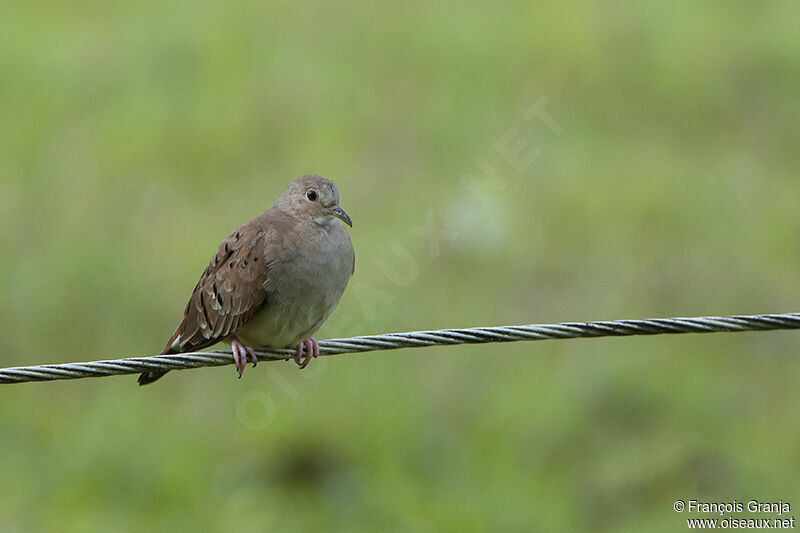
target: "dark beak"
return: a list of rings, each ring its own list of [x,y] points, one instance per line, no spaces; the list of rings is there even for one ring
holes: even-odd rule
[[[333,215],[341,220],[349,226],[352,227],[352,221],[348,215],[340,206],[336,205],[331,210]]]

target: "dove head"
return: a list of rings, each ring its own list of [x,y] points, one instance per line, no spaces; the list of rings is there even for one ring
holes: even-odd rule
[[[351,219],[339,205],[339,193],[335,183],[321,176],[310,174],[298,177],[291,182],[284,193],[276,200],[276,207],[296,215],[309,217],[319,224],[325,226],[332,224],[337,218],[352,228]]]

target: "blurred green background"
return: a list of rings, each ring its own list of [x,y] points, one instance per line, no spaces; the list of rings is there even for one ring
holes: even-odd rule
[[[800,311],[800,46],[796,2],[561,3],[359,2],[264,3],[246,2],[31,2],[4,4],[0,36],[0,367],[156,354],[173,330],[192,288],[218,243],[235,227],[266,209],[294,176],[312,171],[336,180],[353,223],[356,275],[320,338],[418,329],[659,316]],[[686,517],[671,510],[675,499],[784,501],[800,508],[800,337],[795,331],[530,343],[407,350],[319,359],[302,373],[291,363],[262,364],[236,381],[233,367],[174,372],[150,387],[137,388],[134,376],[0,387],[0,531],[377,531],[684,530]],[[516,147],[526,160],[505,156],[503,147]]]

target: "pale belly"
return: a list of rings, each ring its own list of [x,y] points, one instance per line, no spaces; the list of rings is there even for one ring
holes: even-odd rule
[[[352,250],[347,240],[348,246],[324,251],[323,256],[327,261],[320,262],[318,255],[314,260],[299,260],[279,271],[275,272],[274,282],[267,287],[268,291],[266,301],[258,312],[245,324],[238,328],[235,334],[244,343],[253,347],[287,347],[294,346],[310,337],[319,329],[335,308],[344,291],[352,272]]]
[[[268,303],[245,324],[238,329],[236,333],[237,337],[248,346],[257,347],[287,347],[294,346],[312,336],[328,317],[335,307],[336,303],[327,303],[317,298],[316,301],[304,301],[299,299],[291,302],[280,304],[276,302]]]

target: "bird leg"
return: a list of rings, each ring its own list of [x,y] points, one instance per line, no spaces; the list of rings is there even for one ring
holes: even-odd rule
[[[318,342],[312,337],[298,344],[296,354],[295,352],[294,360],[301,369],[305,368],[311,360],[312,356],[315,358],[319,356],[320,352],[320,348]],[[303,357],[303,349],[305,346],[305,357]]]
[[[253,365],[255,367],[257,363],[257,357],[253,348],[245,345],[235,336],[231,336],[230,339],[235,366],[240,379],[248,360],[248,357],[252,359]]]

